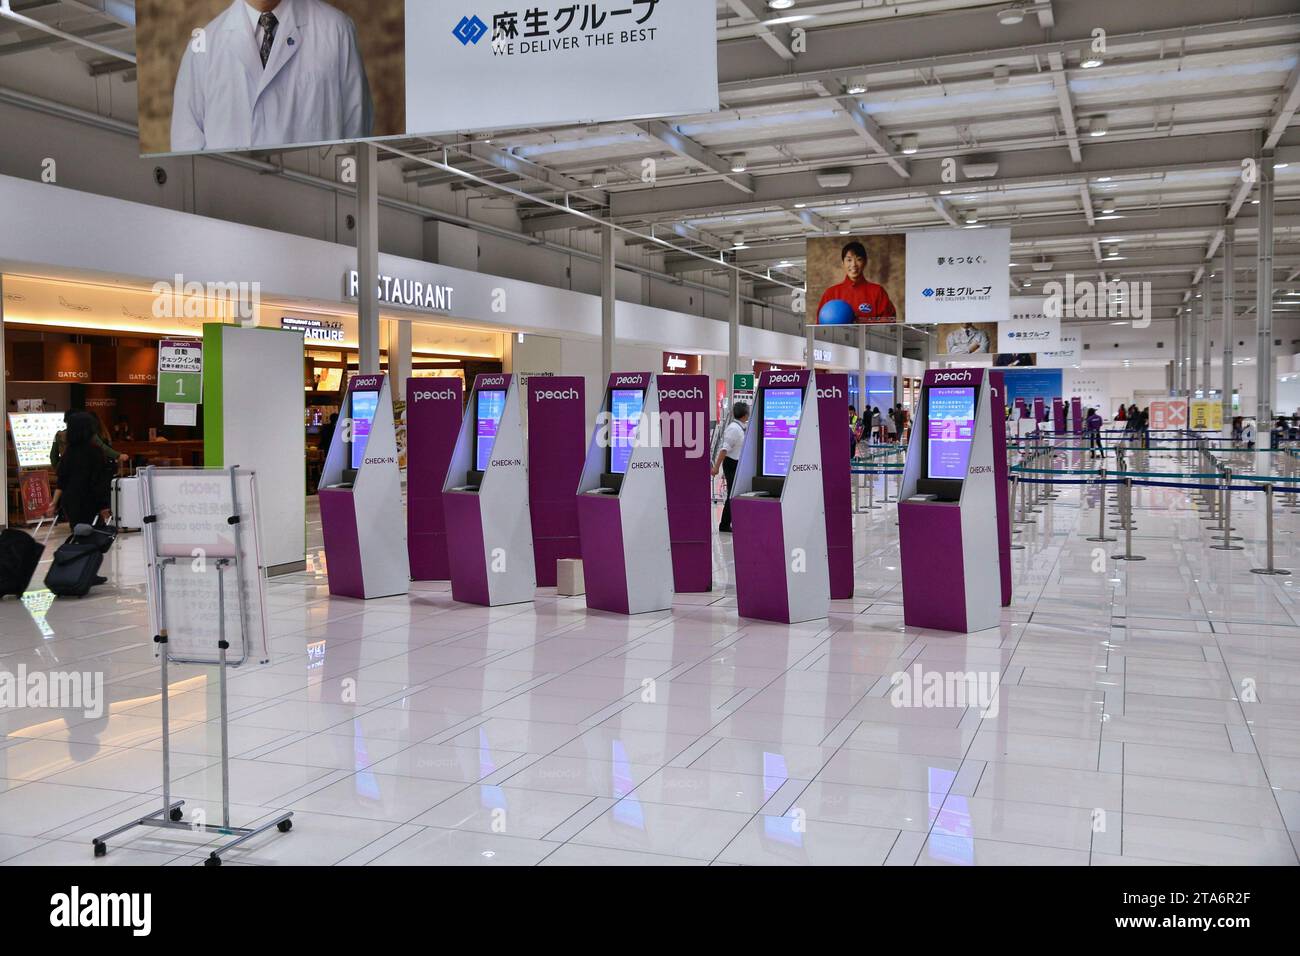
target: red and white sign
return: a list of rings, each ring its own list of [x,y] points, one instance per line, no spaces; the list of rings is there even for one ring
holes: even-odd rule
[[[1172,399],[1167,401],[1155,401],[1150,404],[1150,428],[1155,429],[1186,428],[1188,421],[1188,402],[1183,399]]]

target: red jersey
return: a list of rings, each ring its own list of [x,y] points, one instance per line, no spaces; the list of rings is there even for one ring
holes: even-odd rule
[[[846,278],[841,282],[826,289],[819,305],[819,309],[829,301],[838,299],[847,302],[853,307],[856,323],[862,324],[896,318],[895,308],[887,292],[883,286],[859,277],[856,281]]]

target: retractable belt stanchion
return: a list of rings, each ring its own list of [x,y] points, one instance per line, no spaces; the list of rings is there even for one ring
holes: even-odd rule
[[[1276,568],[1274,564],[1274,526],[1273,505],[1274,487],[1272,483],[1264,485],[1266,506],[1266,567],[1250,569],[1252,573],[1262,575],[1288,575],[1292,573],[1288,570]]]
[[[1124,516],[1123,521],[1123,528],[1125,532],[1125,549],[1123,554],[1117,554],[1112,556],[1115,560],[1136,561],[1146,560],[1144,556],[1136,555],[1132,553],[1132,534],[1134,527],[1132,520],[1132,478],[1126,477],[1124,481],[1121,499]]]
[[[1231,535],[1233,528],[1231,524],[1231,483],[1232,471],[1230,467],[1224,467],[1222,471],[1222,487],[1221,526],[1222,540],[1220,544],[1210,546],[1212,549],[1226,551],[1242,550],[1242,546],[1230,543],[1235,540],[1243,540],[1238,536]]]
[[[1010,505],[1008,509],[1008,523],[1012,535],[1021,534],[1023,530],[1014,526],[1018,523],[1024,523],[1023,516],[1019,521],[1014,517],[1017,489],[1020,488],[1023,508],[1023,486],[1018,475],[1011,476]],[[1025,550],[1025,545],[1013,542],[1010,546],[1011,550]]]
[[[1106,535],[1106,470],[1103,466],[1098,472],[1099,495],[1098,508],[1099,517],[1098,522],[1098,535],[1085,539],[1091,542],[1113,542],[1118,539]]]

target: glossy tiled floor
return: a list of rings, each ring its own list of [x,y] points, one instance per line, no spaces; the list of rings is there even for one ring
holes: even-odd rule
[[[835,604],[829,620],[785,628],[737,619],[731,589],[680,597],[673,612],[622,619],[543,591],[535,604],[487,610],[453,604],[445,584],[420,585],[407,597],[368,603],[330,599],[316,570],[272,582],[273,662],[233,672],[229,683],[234,822],[249,822],[283,806],[297,813],[292,834],[259,838],[227,859],[252,864],[960,864],[1297,863],[1300,807],[1300,584],[1247,573],[1258,561],[1262,516],[1241,497],[1234,507],[1246,552],[1214,552],[1183,492],[1151,490],[1138,495],[1136,550],[1149,560],[1124,567],[1084,539],[1097,525],[1095,502],[1072,486],[1018,536],[1015,601],[999,628],[967,636],[903,628],[892,506],[858,515],[858,598]],[[158,676],[146,627],[138,536],[124,538],[107,563],[116,587],[46,608],[40,591],[0,606],[0,670],[103,670],[113,706],[101,720],[62,710],[0,711],[0,862],[16,864],[91,863],[89,838],[154,806],[160,781]],[[220,796],[215,682],[201,669],[175,668],[172,684],[175,792],[215,818]],[[918,667],[927,672],[993,673],[1001,685],[995,706],[895,707],[889,675]],[[120,837],[99,865],[200,863],[206,838],[139,829]],[[1279,518],[1279,566],[1296,566],[1300,516]],[[718,582],[729,582],[728,540],[716,552]]]

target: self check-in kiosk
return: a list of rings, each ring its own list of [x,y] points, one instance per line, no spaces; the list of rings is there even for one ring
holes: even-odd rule
[[[832,600],[853,598],[854,588],[852,491],[850,470],[851,446],[848,419],[848,375],[835,373],[820,373],[816,376],[821,443],[830,596]]]
[[[581,377],[532,376],[526,383],[529,496],[537,581],[538,587],[555,587],[557,582],[557,560],[580,557],[579,529],[575,494],[585,459],[587,432],[586,423],[585,380]]]
[[[628,615],[666,609],[672,606],[673,568],[669,532],[658,393],[652,373],[614,373],[609,379],[578,487],[577,500],[587,607]]]
[[[948,369],[926,371],[909,447],[899,505],[900,544],[905,624],[909,626],[969,633],[998,625],[1001,607],[1011,604],[1010,530],[1008,516],[1006,445],[1002,418],[1005,399],[1002,373],[981,369]]]
[[[709,380],[707,375],[656,375],[658,393],[670,541],[672,556],[674,591],[679,592],[708,592],[712,589],[713,530],[711,477],[708,452]]]
[[[407,459],[407,528],[411,579],[418,581],[447,581],[450,575],[443,501],[443,485],[460,430],[464,406],[462,382],[457,378],[411,378],[407,379],[406,402]]]
[[[805,371],[766,371],[759,377],[755,401],[733,487],[731,506],[737,597],[739,616],[790,624],[828,616],[830,596],[824,495],[822,446],[816,373]],[[847,444],[847,411],[838,430]],[[846,459],[847,449],[841,445],[841,454]]]
[[[348,386],[341,417],[325,461],[318,491],[330,594],[365,599],[407,594],[410,577],[392,401],[388,377],[384,375],[354,375]]]
[[[461,602],[489,606],[532,601],[536,586],[522,415],[514,377],[507,374],[477,376],[443,485],[443,505],[446,524],[453,598]]]

